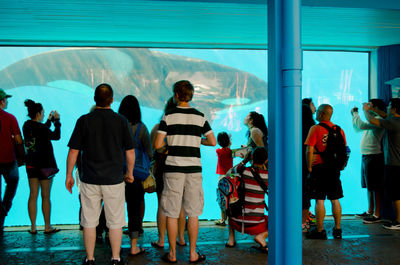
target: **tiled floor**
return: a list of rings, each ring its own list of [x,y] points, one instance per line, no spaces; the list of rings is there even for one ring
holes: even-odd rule
[[[332,220],[327,220],[325,225],[328,233],[328,241],[303,239],[303,264],[388,264],[392,265],[400,264],[400,231],[390,231],[383,229],[381,224],[366,225],[362,224],[361,220],[347,217],[342,222],[343,240],[332,240],[331,233],[333,224]],[[27,227],[8,228],[0,240],[0,264],[80,264],[85,256],[85,252],[82,240],[82,235],[77,226],[56,226],[64,230],[56,234],[46,235],[40,232],[36,235],[32,235],[27,232]],[[197,249],[207,256],[207,260],[202,264],[267,264],[267,255],[258,252],[250,247],[254,244],[251,236],[237,234],[238,246],[231,249],[224,246],[228,231],[227,227],[217,227],[211,222],[203,221],[201,224]],[[161,255],[168,249],[161,250],[150,247],[150,242],[157,239],[157,230],[153,223],[145,224],[144,233],[140,240],[141,245],[146,249],[146,254],[135,257],[128,257],[129,251],[129,238],[124,235],[122,245],[122,256],[127,264],[164,264],[160,259]],[[97,264],[109,264],[110,255],[111,251],[106,243],[96,245],[95,255]],[[188,252],[188,247],[177,247],[178,264],[187,264],[189,259]]]

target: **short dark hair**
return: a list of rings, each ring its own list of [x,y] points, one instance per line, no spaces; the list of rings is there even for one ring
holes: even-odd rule
[[[230,142],[230,138],[228,134],[225,132],[220,132],[217,136],[217,141],[220,146],[223,147],[223,148],[228,146]]]
[[[24,102],[24,103],[28,110],[28,116],[32,119],[34,119],[36,117],[37,113],[40,113],[43,109],[43,107],[41,103],[36,103],[32,100],[30,99],[26,99]]]
[[[132,95],[127,95],[129,96],[125,96],[121,103],[119,107],[118,113],[123,116],[126,117],[129,122],[134,125],[140,122],[141,122],[141,113],[139,103],[136,97]]]
[[[370,101],[373,105],[373,107],[375,107],[382,111],[386,112],[386,105],[382,99],[371,99]]]
[[[312,103],[312,98],[306,98],[302,99],[302,104],[309,105],[310,105],[311,101]]]
[[[188,81],[186,80],[183,80],[176,82],[173,87],[173,91],[177,96],[179,101],[186,102],[188,102],[192,100],[194,92],[194,88],[192,84]]]
[[[389,101],[391,102],[391,107],[396,109],[395,113],[400,115],[400,98],[393,98]]]
[[[256,147],[252,152],[252,157],[253,163],[258,164],[263,164],[267,161],[268,157],[268,153],[266,149],[267,148],[261,147]]]
[[[113,91],[112,87],[109,84],[103,83],[99,85],[98,85],[95,90],[95,94],[94,99],[96,103],[96,106],[101,107],[106,107],[110,106],[113,98]]]

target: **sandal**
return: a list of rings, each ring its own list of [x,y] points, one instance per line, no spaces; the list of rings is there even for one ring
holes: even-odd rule
[[[32,230],[28,230],[29,233],[33,235],[36,235],[38,233],[37,230],[33,231]]]
[[[134,257],[142,254],[145,253],[145,249],[144,248],[140,248],[140,251],[137,253],[136,254],[130,253],[129,254],[130,257]]]
[[[225,247],[230,248],[234,248],[236,246],[236,242],[235,241],[232,245],[227,242],[225,245]]]
[[[173,261],[174,260],[170,260],[169,255],[169,253],[165,253],[161,258],[164,262],[169,263],[177,263],[177,260]]]
[[[62,230],[55,228],[50,228],[52,229],[48,231],[44,231],[44,234],[53,234],[58,232]]]
[[[206,260],[206,256],[201,254],[199,253],[201,252],[197,252],[198,256],[198,257],[197,259],[193,261],[189,260],[189,263],[198,263]]]
[[[263,246],[261,244],[258,246],[252,246],[251,248],[255,249],[261,252],[261,253],[268,254],[268,247],[267,245]]]
[[[157,248],[162,249],[165,247],[160,245],[156,242],[158,241],[153,241],[152,243],[151,241],[151,246]]]

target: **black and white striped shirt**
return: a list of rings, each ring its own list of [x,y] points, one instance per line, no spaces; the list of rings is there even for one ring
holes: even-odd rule
[[[165,134],[167,135],[168,154],[165,164],[165,172],[170,172],[193,173],[201,172],[201,161],[200,148],[202,135],[206,136],[212,132],[211,128],[204,116],[204,114],[191,107],[179,107],[179,106],[165,113],[159,125],[158,133]]]

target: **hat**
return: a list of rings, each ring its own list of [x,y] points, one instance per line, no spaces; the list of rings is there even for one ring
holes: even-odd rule
[[[4,100],[2,99],[12,97],[11,95],[5,94],[7,93],[3,90],[5,89],[0,88],[0,100]]]

